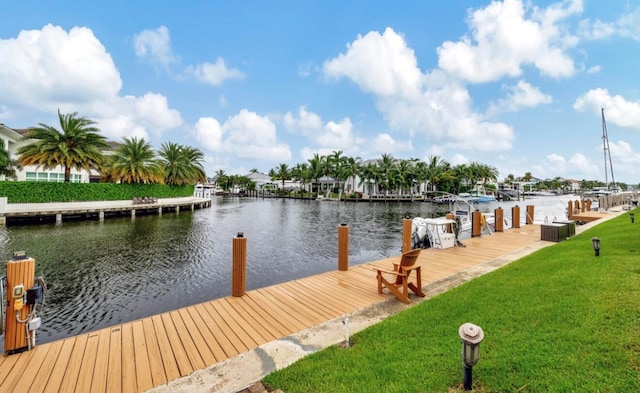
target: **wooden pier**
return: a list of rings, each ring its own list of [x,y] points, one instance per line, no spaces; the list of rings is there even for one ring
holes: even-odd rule
[[[0,358],[0,392],[93,392],[98,393],[141,392],[223,361],[264,344],[349,313],[387,300],[394,295],[377,293],[377,283],[373,266],[389,267],[399,260],[399,256],[351,267],[346,271],[332,271],[248,292],[242,297],[225,297],[143,319],[40,345],[30,351]],[[422,281],[425,285],[540,242],[540,225],[526,225],[520,228],[462,241],[467,247],[423,250],[417,262],[422,265]]]
[[[168,212],[179,212],[183,210],[192,210],[210,207],[212,202],[210,198],[183,197],[185,198],[178,198],[155,199],[151,202],[142,203],[132,200],[54,203],[41,203],[7,204],[4,211],[0,211],[0,225],[8,225],[39,222],[44,223],[61,223],[67,220],[89,220],[102,221],[106,218],[128,216],[134,218],[138,215],[161,215]]]

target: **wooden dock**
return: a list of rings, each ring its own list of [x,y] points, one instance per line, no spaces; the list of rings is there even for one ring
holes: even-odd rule
[[[22,204],[18,203],[7,204],[0,213],[0,225],[12,225],[24,223],[61,223],[68,220],[87,220],[102,221],[106,218],[126,216],[134,218],[138,215],[161,215],[168,212],[177,212],[211,207],[211,198],[183,197],[184,198],[175,198],[155,199],[150,202],[141,203],[133,200],[100,201],[80,202],[26,203]]]
[[[247,292],[243,297],[226,297],[135,321],[45,344],[39,345],[31,351],[0,358],[0,392],[92,392],[96,393],[141,392],[220,362],[267,343],[351,312],[385,301],[393,296],[386,293],[378,295],[374,266],[390,267],[391,263],[399,260],[399,256],[352,267],[345,271],[333,271]],[[467,246],[444,249],[425,249],[417,262],[422,265],[422,282],[426,286],[433,282],[541,241],[539,225],[527,225],[520,228],[462,241]]]
[[[586,211],[584,212],[578,212],[574,214],[570,215],[569,220],[585,223],[591,222],[611,215],[609,212]]]

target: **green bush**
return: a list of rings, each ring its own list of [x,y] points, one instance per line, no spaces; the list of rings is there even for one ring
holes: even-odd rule
[[[35,203],[58,202],[87,201],[114,200],[127,200],[136,197],[148,196],[158,198],[188,197],[194,195],[194,186],[171,186],[159,184],[125,184],[103,183],[61,183],[39,182],[24,182],[2,181],[0,185],[0,197],[8,197],[8,203]]]

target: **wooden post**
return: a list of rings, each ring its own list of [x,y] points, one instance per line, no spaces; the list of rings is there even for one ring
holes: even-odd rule
[[[591,207],[592,201],[591,199],[587,199],[586,202],[587,207],[587,211],[591,211]]]
[[[408,218],[403,219],[402,240],[402,252],[404,253],[412,250],[412,246],[412,238],[411,240],[412,232],[412,228],[413,220]]]
[[[477,208],[472,214],[472,228],[471,237],[477,237],[481,236],[482,230],[482,214]]]
[[[520,228],[520,209],[518,205],[512,207],[512,228]]]
[[[570,219],[573,215],[573,201],[569,200],[571,201],[568,201],[568,209],[567,207],[568,217],[566,218]]]
[[[495,232],[503,232],[504,230],[504,213],[502,208],[498,206],[498,208],[494,210],[494,214],[495,222],[494,224]]]
[[[348,269],[349,238],[349,225],[342,223],[338,228],[338,271],[347,271]]]
[[[452,224],[446,224],[446,232],[449,233],[453,233],[453,231]],[[453,213],[447,213],[445,216],[445,218],[450,220],[454,220],[455,217]]]
[[[247,241],[242,232],[238,232],[237,236],[233,240],[232,249],[232,296],[236,297],[240,297],[244,295],[246,286],[246,257]]]
[[[534,205],[527,205],[526,208],[527,215],[526,216],[526,225],[533,224],[534,218]]]
[[[14,288],[21,286],[24,293],[34,285],[35,267],[35,259],[29,258],[25,255],[24,259],[16,256],[11,260],[7,262],[7,297],[6,322],[4,352],[5,356],[9,354],[28,347],[28,338],[26,332],[26,323],[30,310],[29,306],[23,305],[18,312],[15,308],[17,299],[20,304],[24,304],[24,297],[21,293],[18,298],[14,298]],[[17,317],[21,320],[26,322],[18,322]]]

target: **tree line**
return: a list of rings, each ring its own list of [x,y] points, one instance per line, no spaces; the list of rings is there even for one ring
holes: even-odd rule
[[[318,193],[320,189],[320,179],[325,176],[335,179],[337,190],[344,191],[345,189],[356,190],[355,180],[359,179],[357,186],[362,187],[367,193],[372,194],[376,192],[401,194],[416,192],[419,184],[427,184],[427,191],[441,191],[455,193],[462,192],[478,183],[486,184],[497,179],[498,173],[496,167],[476,162],[454,166],[444,159],[437,156],[431,156],[426,162],[415,158],[407,159],[396,159],[390,154],[382,154],[379,159],[364,161],[359,157],[346,157],[340,149],[327,156],[316,154],[306,162],[297,164],[292,167],[282,163],[268,172],[271,179],[282,182],[283,188],[285,180],[294,180],[300,182],[303,188],[308,184],[312,184]]]
[[[63,114],[58,111],[60,130],[40,122],[38,126],[29,128],[21,140],[33,141],[19,148],[17,160],[11,158],[0,140],[0,175],[16,179],[16,170],[29,165],[49,171],[61,166],[64,171],[64,181],[69,183],[72,170],[96,170],[100,175],[100,181],[117,183],[144,184],[190,185],[206,182],[207,178],[203,165],[204,155],[199,149],[170,142],[163,143],[158,151],[154,151],[150,143],[143,138],[123,137],[121,142],[112,148],[93,121],[87,118],[78,116],[78,112]]]

